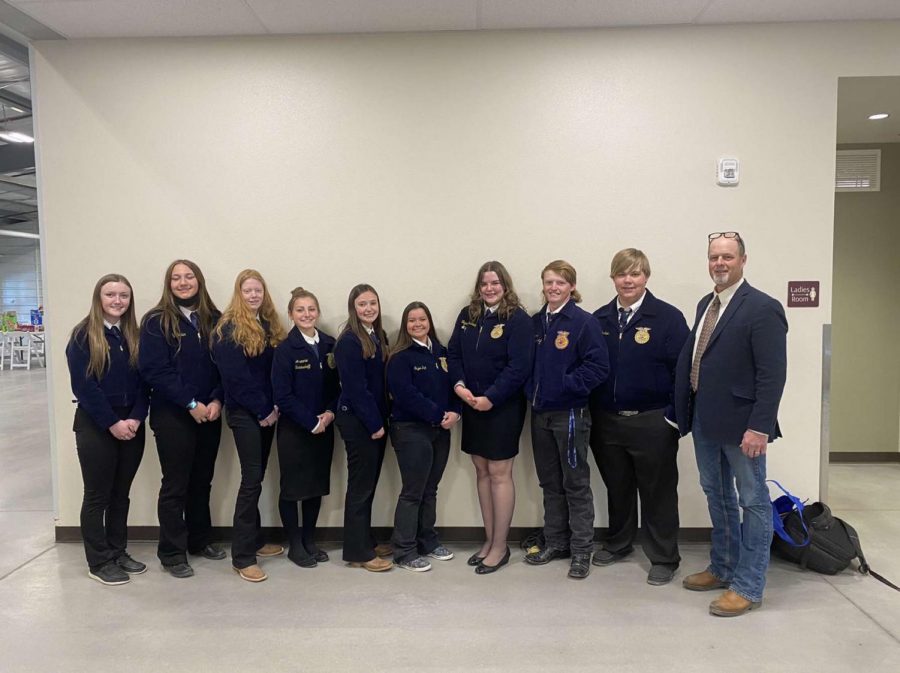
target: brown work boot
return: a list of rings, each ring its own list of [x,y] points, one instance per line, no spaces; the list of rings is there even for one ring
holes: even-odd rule
[[[264,544],[261,548],[257,550],[256,555],[264,558],[278,556],[284,553],[284,548],[282,545],[274,544]]]
[[[375,546],[374,551],[377,557],[382,558],[392,556],[393,552],[392,546],[387,543],[383,543]]]
[[[349,562],[348,565],[355,568],[361,568],[373,572],[381,572],[389,570],[394,566],[390,561],[382,558],[376,557],[375,558],[365,562]]]
[[[254,564],[245,568],[233,568],[240,576],[243,579],[247,581],[256,583],[261,582],[267,579],[267,576],[258,565]]]
[[[722,617],[731,617],[743,615],[745,613],[761,606],[761,602],[752,602],[739,595],[733,591],[727,590],[718,598],[710,603],[709,608],[710,614]]]
[[[683,587],[692,591],[707,591],[728,588],[728,583],[724,582],[720,580],[707,570],[701,572],[689,575],[683,579]]]

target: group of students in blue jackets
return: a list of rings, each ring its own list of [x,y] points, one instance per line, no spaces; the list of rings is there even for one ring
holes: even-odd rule
[[[596,460],[603,437],[592,432],[591,413],[630,418],[632,410],[617,409],[616,382],[608,392],[611,354],[614,368],[624,326],[580,309],[575,269],[563,260],[552,261],[541,273],[545,304],[533,317],[525,313],[505,266],[492,260],[478,269],[469,304],[460,311],[447,346],[439,342],[429,307],[417,300],[405,308],[392,346],[383,328],[379,296],[373,287],[361,283],[349,292],[346,322],[336,339],[317,328],[320,310],[316,295],[302,287],[293,290],[286,309],[292,326],[286,334],[264,279],[252,268],[238,273],[229,305],[220,313],[208,293],[201,269],[190,260],[178,259],[166,269],[160,301],[137,324],[130,282],[120,274],[103,275],[94,288],[90,312],[73,330],[66,351],[76,406],[74,429],[84,484],[81,525],[90,577],[108,585],[124,584],[147,567],[127,553],[128,492],[142,458],[147,411],[161,466],[158,557],[165,570],[178,579],[193,576],[190,555],[223,560],[226,552],[213,542],[209,501],[223,418],[233,434],[242,473],[234,510],[231,553],[233,570],[250,583],[267,579],[257,559],[284,554],[284,546],[263,540],[258,504],[272,444],[276,437],[280,471],[279,511],[288,545],[287,556],[300,567],[313,567],[329,558],[315,543],[315,530],[323,496],[328,495],[336,425],[346,448],[348,476],[344,507],[343,562],[377,573],[396,567],[417,572],[431,570],[431,561],[454,558],[435,529],[437,491],[450,454],[450,428],[462,422],[461,448],[473,461],[485,532],[485,543],[466,561],[478,575],[494,573],[510,561],[508,538],[515,500],[512,470],[529,401],[534,461],[544,498],[544,542],[525,556],[527,563],[540,566],[556,558],[571,558],[569,577],[586,578],[592,561],[594,509],[586,451],[592,446]],[[402,477],[390,544],[379,544],[372,533],[371,510],[389,435]],[[630,476],[610,506],[610,526],[620,549],[606,549],[606,559],[626,555],[634,538],[626,511],[641,487],[642,502],[655,496]],[[677,467],[657,516],[662,555],[652,563],[677,568],[677,495],[673,523],[670,510],[677,481]],[[654,355],[648,359],[658,392],[652,408],[667,408],[671,393],[669,362]],[[643,253],[629,248],[625,265],[645,264]],[[635,343],[648,343],[649,327],[640,327]],[[674,452],[663,460],[674,466]]]

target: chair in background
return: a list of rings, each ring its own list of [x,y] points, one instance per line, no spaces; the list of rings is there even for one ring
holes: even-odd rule
[[[32,341],[30,333],[18,333],[14,334],[8,334],[7,337],[13,339],[10,358],[10,369],[25,369],[30,370],[31,364],[31,345]]]
[[[30,353],[31,357],[37,359],[41,367],[45,367],[45,337],[41,334],[31,334],[31,349]]]

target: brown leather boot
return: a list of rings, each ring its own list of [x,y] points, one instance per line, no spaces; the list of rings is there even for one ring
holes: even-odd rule
[[[267,579],[267,575],[262,570],[259,566],[254,564],[245,568],[232,568],[239,574],[241,578],[247,581],[256,583],[261,582]]]
[[[689,575],[683,579],[683,588],[693,591],[707,591],[727,588],[728,584],[720,580],[707,570],[701,572]]]
[[[376,556],[375,558],[365,562],[348,562],[348,566],[356,568],[362,568],[368,571],[375,572],[381,572],[390,570],[393,566],[392,562]]]
[[[278,544],[273,544],[267,543],[257,550],[256,555],[264,558],[277,556],[283,554],[285,550],[283,546]]]
[[[383,543],[375,546],[374,551],[377,557],[382,558],[392,556],[393,552],[392,546],[388,543]]]
[[[730,617],[739,616],[749,611],[761,607],[761,602],[752,602],[739,595],[733,591],[727,590],[718,598],[710,603],[709,610],[710,614],[722,617]]]

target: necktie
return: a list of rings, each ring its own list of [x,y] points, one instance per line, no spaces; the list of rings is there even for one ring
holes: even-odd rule
[[[121,342],[122,338],[122,334],[119,327],[117,326],[112,326],[110,329],[110,333],[114,336],[117,341]]]
[[[631,308],[618,308],[619,313],[618,326],[620,340],[625,330],[631,314],[633,312]]]
[[[196,311],[192,311],[189,316],[190,321],[195,330],[198,332],[200,331],[200,326],[198,313]]]
[[[320,359],[318,347],[316,343],[314,342],[308,342],[314,353],[317,359]]]
[[[721,304],[718,296],[715,296],[710,304],[705,317],[701,332],[698,338],[696,352],[692,364],[690,375],[691,388],[697,392],[698,385],[700,362],[716,324]]]

